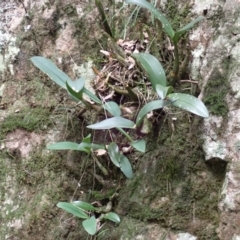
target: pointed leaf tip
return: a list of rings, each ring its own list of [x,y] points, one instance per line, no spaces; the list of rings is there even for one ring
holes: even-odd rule
[[[116,223],[120,223],[120,218],[117,214],[113,212],[108,212],[110,213],[106,213],[104,216],[104,218],[112,221]]]
[[[161,12],[156,9],[153,4],[150,3],[144,0],[126,0],[126,3],[130,4],[134,4],[147,9],[161,22],[163,29],[169,36],[171,38],[173,38],[175,32],[174,31],[170,23]]]
[[[97,221],[95,217],[93,215],[92,217],[83,221],[82,224],[85,230],[91,235],[95,235],[97,231]]]
[[[140,152],[145,153],[146,149],[146,143],[144,139],[140,139],[140,140],[135,141],[131,143],[132,148],[133,147]]]
[[[146,53],[136,53],[131,55],[137,60],[138,61],[139,61],[142,67],[146,72],[151,83],[154,89],[155,91],[156,89],[156,85],[158,84],[162,86],[166,86],[166,77],[165,72],[162,66],[158,60],[157,58],[150,54]]]
[[[57,208],[58,207],[75,216],[83,219],[87,219],[88,217],[88,215],[80,208],[79,208],[73,204],[68,202],[60,202],[57,204]]]
[[[65,89],[66,89],[66,81],[71,81],[71,79],[63,72],[50,60],[46,58],[39,56],[35,56],[30,59],[34,65],[40,69],[40,70],[46,74],[57,84],[61,87]]]
[[[178,107],[195,114],[205,118],[209,117],[209,113],[206,107],[202,101],[197,98],[193,96],[188,94],[179,93],[175,93],[173,94],[169,94],[168,97],[172,102],[172,105]]]
[[[130,120],[126,119],[122,117],[117,117],[119,116],[115,117],[114,117],[106,119],[98,123],[87,126],[87,128],[99,130],[115,128],[134,128],[135,124],[135,123]]]
[[[117,116],[121,116],[121,110],[117,103],[116,103],[112,101],[108,102],[106,102],[103,106],[104,110],[105,109],[114,116],[117,117]]]

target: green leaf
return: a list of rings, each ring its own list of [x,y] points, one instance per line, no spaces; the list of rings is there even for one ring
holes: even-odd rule
[[[75,201],[73,202],[72,203],[72,204],[86,211],[93,211],[97,209],[90,204],[86,202],[80,201]]]
[[[53,81],[61,87],[65,89],[66,89],[66,82],[74,82],[63,72],[50,60],[43,57],[37,56],[35,56],[31,58],[31,60],[35,66],[39,68],[42,72],[46,73]],[[95,95],[87,89],[84,86],[81,92],[87,95],[90,99],[96,103],[101,104],[102,104],[101,100]],[[75,101],[77,101],[76,97],[72,96]]]
[[[81,79],[78,79],[74,81],[70,80],[66,82],[66,85],[67,89],[71,95],[75,97],[80,100],[82,99],[82,91],[85,83],[84,78],[79,78]]]
[[[120,168],[121,170],[127,178],[132,178],[133,176],[132,168],[128,158],[122,154],[120,152],[121,157]]]
[[[83,138],[82,141],[82,142],[87,143],[91,143],[91,134],[88,134],[87,137]]]
[[[109,156],[111,160],[114,164],[115,166],[119,167],[124,174],[127,178],[132,178],[133,174],[131,165],[128,159],[120,152],[118,147],[116,143],[111,143],[107,148]]]
[[[79,145],[80,148],[82,148],[86,149],[90,152],[91,149],[97,149],[95,150],[101,149],[105,149],[105,147],[106,146],[102,145],[91,143],[91,135],[90,133],[87,137],[83,138],[82,142]]]
[[[118,127],[121,128],[134,128],[135,125],[134,122],[131,121],[122,117],[111,117],[113,118],[106,119],[98,123],[87,126],[87,128],[94,129],[102,130],[103,129],[109,129]]]
[[[52,144],[51,144],[47,146],[47,149],[50,150],[73,150],[82,151],[88,153],[90,153],[88,152],[90,151],[76,143],[72,142],[60,142]]]
[[[111,114],[116,117],[119,116],[121,116],[121,112],[120,108],[117,103],[116,103],[112,101],[108,102],[103,105],[104,110],[105,109]]]
[[[110,213],[106,213],[103,218],[106,219],[110,220],[116,223],[120,223],[120,218],[117,214],[113,212],[108,212]]]
[[[156,91],[159,96],[162,100],[165,99],[165,98],[167,95],[169,91],[170,87],[165,87],[161,85],[157,84],[156,87]]]
[[[174,94],[169,94],[168,97],[172,102],[172,105],[183,109],[200,116],[203,117],[209,117],[209,113],[206,107],[202,101],[195,97],[187,94],[181,93],[172,93]]]
[[[134,53],[136,54],[132,54],[132,55],[136,60],[140,62],[141,65],[146,72],[151,83],[155,91],[156,91],[156,85],[159,84],[163,86],[166,86],[166,76],[164,70],[161,65],[157,58],[150,54],[146,53]]]
[[[136,119],[136,126],[140,126],[139,125],[142,121],[146,114],[153,110],[159,109],[171,104],[171,101],[165,100],[157,100],[150,102],[143,106],[144,107],[140,110]]]
[[[83,93],[87,95],[90,99],[96,103],[101,104],[102,104],[101,100],[95,95],[90,91],[84,87],[82,91]]]
[[[88,150],[92,149],[96,150],[101,149],[105,149],[105,147],[106,146],[102,145],[91,143],[89,143],[83,142],[79,144],[80,149],[81,148],[90,149]]]
[[[97,231],[97,221],[95,217],[93,215],[92,217],[83,221],[82,224],[84,228],[88,233],[88,234],[93,235],[95,235]]]
[[[171,25],[161,12],[160,12],[150,3],[144,0],[126,0],[126,3],[130,4],[134,4],[148,9],[162,24],[163,30],[168,34],[170,38],[173,38],[174,34],[174,30],[172,29]]]
[[[101,26],[102,24],[103,28],[106,32],[111,38],[114,38],[113,33],[111,30],[110,26],[109,26],[107,17],[106,17],[104,8],[102,4],[102,1],[100,0],[95,0],[95,4],[100,14],[101,18],[102,22],[101,20]]]
[[[72,81],[68,81],[66,82],[71,89],[75,92],[77,93],[81,92],[84,86],[85,82],[84,78],[80,78],[74,81],[70,80]]]
[[[121,156],[119,152],[119,149],[116,143],[112,142],[112,143],[108,145],[107,150],[110,158],[114,165],[120,168],[121,158]]]
[[[202,16],[200,16],[194,20],[190,23],[185,26],[176,32],[175,33],[173,39],[174,42],[177,43],[182,35],[192,28],[193,28],[195,24],[204,19],[206,18]]]
[[[85,219],[89,218],[87,214],[81,209],[71,203],[65,202],[60,202],[57,204],[57,208],[58,207],[75,216],[80,218]]]
[[[132,146],[137,150],[141,152],[145,153],[146,148],[146,144],[145,140],[141,139],[130,143],[131,145]]]
[[[37,56],[35,56],[31,58],[31,60],[35,66],[39,68],[40,70],[46,74],[57,84],[61,87],[65,89],[66,89],[66,81],[73,81],[63,72],[50,60],[43,57]]]

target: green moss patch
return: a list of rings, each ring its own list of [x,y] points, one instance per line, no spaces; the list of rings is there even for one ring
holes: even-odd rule
[[[149,151],[140,161],[139,168],[134,179],[128,185],[121,194],[121,200],[118,207],[120,212],[133,218],[143,221],[157,222],[162,227],[189,232],[196,236],[200,237],[204,236],[204,239],[213,239],[217,236],[216,229],[218,225],[219,218],[218,211],[218,193],[222,187],[223,175],[214,175],[204,162],[204,156],[201,147],[200,130],[197,126],[201,126],[199,119],[196,115],[190,123],[187,114],[177,115],[177,121],[171,124],[171,119],[168,119],[169,124],[160,122],[156,128],[148,146]],[[198,219],[199,223],[197,227],[192,223],[194,218]],[[207,226],[211,223],[212,227],[208,229]],[[174,124],[174,130],[170,127]],[[159,135],[155,134],[159,131]]]
[[[32,109],[24,109],[17,113],[13,113],[6,117],[2,123],[1,126],[0,131],[0,135],[1,137],[9,132],[13,131],[18,128],[23,129],[29,131],[43,131],[47,129],[51,124],[52,123],[49,116],[50,116],[50,111],[47,109],[39,108],[36,108]]]
[[[227,114],[228,112],[228,108],[226,100],[226,94],[229,93],[230,88],[229,83],[227,80],[227,76],[222,74],[217,70],[215,69],[210,77],[205,89],[205,103],[209,111],[213,114],[219,116],[223,116]]]
[[[174,30],[177,30],[184,26],[184,25],[189,23],[189,19],[190,19],[189,15],[190,11],[190,5],[188,4],[183,4],[185,5],[180,8],[178,7],[179,3],[173,0],[169,0],[171,1],[167,1],[166,12],[169,20]]]

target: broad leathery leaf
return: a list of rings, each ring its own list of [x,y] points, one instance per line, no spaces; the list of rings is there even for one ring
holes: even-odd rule
[[[148,113],[154,110],[158,109],[163,108],[163,107],[171,104],[171,101],[165,100],[161,99],[163,100],[157,100],[150,102],[143,106],[144,107],[140,110],[136,119],[136,126],[140,126],[139,125],[142,121],[147,113]]]
[[[87,128],[100,130],[105,129],[109,129],[118,127],[119,128],[134,128],[135,124],[130,120],[126,119],[122,117],[111,117],[113,118],[106,119],[98,123],[87,126]]]
[[[30,59],[36,67],[37,67],[43,72],[49,76],[53,81],[61,87],[65,89],[66,89],[66,81],[73,81],[63,72],[50,60],[43,57],[37,56],[35,56]]]
[[[195,97],[187,94],[181,93],[172,93],[174,94],[169,94],[168,97],[172,102],[172,105],[183,109],[200,116],[203,117],[209,117],[209,113],[206,107],[202,101]]]
[[[136,149],[137,150],[141,152],[145,153],[146,149],[146,144],[145,140],[141,139],[130,143],[130,145]]]
[[[120,152],[118,147],[116,143],[111,143],[107,148],[109,156],[111,160],[114,164],[115,166],[119,167],[124,174],[127,178],[132,178],[133,174],[132,172],[132,168],[130,163],[128,159]]]
[[[90,99],[96,103],[101,104],[102,104],[101,100],[95,95],[90,91],[84,87],[82,91],[83,93],[87,95]]]
[[[75,216],[80,218],[85,219],[89,218],[87,214],[84,211],[73,204],[68,202],[60,202],[57,204],[57,208],[58,207]]]
[[[82,201],[73,201],[72,204],[86,211],[93,211],[97,209],[90,204],[86,202]]]
[[[106,213],[103,218],[106,219],[110,220],[116,223],[120,223],[120,218],[117,214],[113,212],[108,212],[110,213]]]
[[[164,31],[168,34],[171,39],[172,39],[174,35],[174,31],[171,26],[171,25],[161,12],[160,12],[150,3],[144,0],[126,0],[126,3],[130,4],[134,4],[148,9],[161,23]]]
[[[166,96],[169,91],[169,88],[171,87],[165,87],[161,85],[157,84],[156,87],[156,91],[159,96],[162,100],[165,99]]]
[[[132,55],[136,60],[140,62],[141,65],[146,72],[151,83],[155,91],[156,91],[156,85],[159,84],[163,86],[166,86],[166,76],[163,68],[157,58],[150,54],[146,53],[134,53],[136,54],[132,54]]]
[[[83,147],[76,143],[72,142],[59,142],[57,143],[51,144],[47,146],[47,149],[50,150],[73,150],[82,151],[88,153],[89,153],[89,150]]]
[[[33,57],[32,56],[31,60],[35,66],[39,68],[42,72],[46,73],[56,84],[65,89],[66,89],[66,82],[69,81],[73,81],[63,72],[50,60],[43,57],[37,56]],[[102,104],[101,100],[95,95],[87,89],[84,86],[82,92],[87,95],[90,99],[96,103],[101,104]],[[73,96],[74,101],[78,102],[78,97],[77,99]]]
[[[82,99],[82,91],[85,83],[84,78],[79,78],[81,79],[78,79],[74,81],[71,80],[66,82],[66,85],[67,89],[71,95],[75,97],[80,100]]]
[[[121,110],[117,103],[116,103],[112,101],[108,102],[106,102],[103,106],[104,110],[105,109],[111,114],[116,117],[119,116],[121,116]]]
[[[108,145],[107,149],[109,156],[111,160],[115,166],[120,167],[121,157],[120,152],[119,154],[119,149],[116,143],[112,142],[112,143]]]
[[[88,234],[93,235],[95,235],[97,231],[97,221],[95,217],[93,215],[92,217],[83,221],[82,224],[84,228],[88,233]]]
[[[195,24],[204,19],[206,18],[202,16],[200,16],[194,20],[190,23],[185,26],[179,30],[175,32],[173,39],[174,42],[177,43],[178,43],[179,40],[181,36],[189,30],[194,27]]]
[[[78,147],[83,148],[91,150],[90,149],[96,150],[101,149],[105,149],[105,147],[106,146],[102,145],[91,143],[89,143],[83,142],[78,145],[80,146]]]
[[[121,157],[120,168],[121,170],[127,178],[132,178],[133,176],[132,168],[128,158],[122,154],[120,152]]]

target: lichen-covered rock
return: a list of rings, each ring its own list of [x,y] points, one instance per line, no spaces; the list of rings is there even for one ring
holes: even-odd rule
[[[112,207],[121,217],[121,225],[106,224],[107,231],[102,231],[101,239],[127,239],[206,240],[240,240],[240,163],[239,159],[240,143],[240,113],[239,109],[240,97],[239,73],[240,55],[239,32],[239,19],[240,2],[236,0],[188,1],[191,5],[180,2],[177,9],[176,1],[161,1],[160,6],[164,7],[175,25],[181,25],[180,21],[188,21],[191,14],[206,15],[206,20],[200,23],[190,34],[190,48],[192,53],[191,80],[199,81],[201,92],[199,96],[208,106],[211,116],[202,123],[200,119],[184,112],[171,112],[166,116],[157,116],[148,140],[147,151],[145,156],[129,153],[134,167],[135,176],[119,189],[105,188],[92,176],[100,176],[90,169],[90,163],[86,172],[83,163],[85,156],[74,152],[48,152],[45,145],[62,140],[66,140],[80,142],[86,131],[82,126],[96,116],[90,111],[86,113],[84,121],[76,117],[72,110],[75,106],[68,98],[67,94],[50,81],[48,77],[37,70],[28,59],[35,55],[46,56],[73,79],[85,76],[89,86],[94,75],[92,69],[92,59],[99,62],[99,49],[106,45],[106,39],[102,41],[96,17],[98,13],[92,1],[61,0],[57,1],[25,1],[0,1],[0,96],[1,100],[0,119],[0,208],[1,212],[0,239],[34,239],[38,240],[63,239],[87,239],[87,234],[83,231],[79,221],[66,215],[56,207],[57,201],[65,201],[91,199],[97,204],[108,201],[114,193],[118,196]],[[114,171],[106,159],[101,159],[108,167],[115,181],[121,185],[124,181]],[[94,139],[103,139],[102,135],[94,135]]]
[[[221,197],[219,203],[219,208],[221,212],[220,223],[218,229],[218,237],[223,240],[232,239],[236,239],[240,232],[240,228],[236,227],[240,222],[240,215],[239,196],[240,188],[239,181],[240,177],[239,170],[240,163],[239,158],[239,142],[240,138],[239,125],[240,116],[239,107],[239,85],[238,76],[240,60],[239,53],[240,49],[238,32],[240,19],[239,16],[240,5],[239,1],[230,1],[220,1],[207,1],[205,6],[201,5],[202,3],[195,2],[195,12],[206,11],[206,20],[202,27],[194,31],[191,37],[192,41],[198,41],[198,46],[193,52],[194,59],[192,67],[193,75],[200,78],[203,86],[202,93],[211,113],[210,118],[204,121],[204,144],[205,158],[207,162],[216,159],[220,160],[212,163],[216,168],[224,161],[228,163],[227,170],[221,193]],[[196,50],[201,48],[201,51]]]

